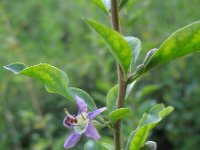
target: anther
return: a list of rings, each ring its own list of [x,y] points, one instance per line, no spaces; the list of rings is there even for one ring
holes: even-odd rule
[[[77,119],[75,117],[74,122],[77,123]]]

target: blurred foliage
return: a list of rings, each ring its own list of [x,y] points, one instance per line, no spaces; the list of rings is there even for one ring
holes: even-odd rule
[[[82,17],[96,18],[109,26],[108,18],[94,5],[85,1],[63,0],[52,1],[46,0],[22,0],[18,1],[12,0],[0,0],[0,66],[8,64],[12,62],[23,62],[30,66],[42,62],[46,62],[58,67],[68,73],[70,79],[69,84],[83,89],[90,93],[97,103],[99,107],[105,105],[106,94],[108,90],[116,84],[116,72],[114,60],[108,52],[104,50],[106,47],[100,38],[96,38],[88,27],[81,19]],[[190,149],[197,150],[200,142],[200,120],[198,117],[200,113],[199,109],[200,105],[200,73],[198,69],[200,66],[199,60],[200,54],[197,54],[180,59],[158,68],[143,76],[143,80],[137,82],[132,94],[127,102],[127,106],[131,107],[134,112],[132,115],[134,119],[124,123],[129,126],[123,129],[126,138],[137,122],[142,113],[153,105],[157,103],[163,102],[167,105],[171,105],[175,107],[175,112],[157,127],[154,131],[151,138],[158,143],[158,149],[167,150],[186,150]],[[27,77],[15,76],[1,68],[0,75],[0,110],[1,114],[0,125],[0,149],[13,149],[17,150],[26,149],[40,150],[49,149],[62,150],[64,140],[70,132],[62,124],[62,120],[64,116],[63,108],[68,106],[70,112],[76,113],[77,108],[61,96],[47,93],[41,84],[37,83]],[[178,1],[170,0],[166,1],[154,0],[142,0],[138,1],[130,0],[126,8],[122,9],[121,16],[122,33],[127,36],[133,35],[141,39],[143,46],[140,61],[144,58],[144,56],[149,49],[156,47],[175,30],[190,23],[199,19],[199,0],[186,0]],[[85,142],[84,149],[92,142],[83,137],[81,141],[74,149],[82,149]],[[112,133],[107,129],[101,130],[102,136],[106,135],[106,139],[100,139],[104,141],[112,140]]]

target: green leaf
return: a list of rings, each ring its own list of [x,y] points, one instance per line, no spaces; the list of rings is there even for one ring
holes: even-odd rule
[[[111,8],[110,0],[93,0],[94,5],[95,4],[103,11],[107,14],[108,14]]]
[[[126,146],[125,150],[130,150],[130,144],[135,134],[137,129],[133,131],[132,131],[129,136]]]
[[[147,138],[151,131],[162,119],[168,115],[173,111],[173,107],[169,106],[165,108],[163,104],[160,104],[156,105],[150,110],[148,114],[146,113],[144,113],[140,121],[139,120],[139,125],[137,129],[131,133],[129,138],[129,142],[126,149],[135,150],[139,150],[144,144]]]
[[[119,4],[119,8],[122,9],[129,0],[120,0]]]
[[[89,19],[86,19],[88,20],[84,20],[103,38],[110,47],[111,48],[110,51],[114,56],[115,58],[122,68],[125,74],[127,74],[129,71],[130,65],[132,62],[132,51],[129,45],[123,37],[117,32],[93,20]]]
[[[69,99],[74,102],[73,98],[68,88],[68,76],[64,72],[57,68],[48,64],[44,63],[28,67],[27,68],[24,64],[18,63],[13,63],[15,64],[11,64],[4,67],[5,68],[11,71],[16,74],[21,74],[29,76],[42,82],[45,86],[48,92],[55,93],[59,94]]]
[[[73,96],[77,95],[78,96],[82,98],[84,100],[88,107],[90,111],[93,111],[97,109],[97,108],[92,98],[93,97],[88,96],[90,95],[88,94],[84,91],[81,89],[73,87],[71,87],[69,88]]]
[[[109,112],[109,117],[112,122],[115,123],[117,120],[127,117],[130,113],[131,112],[129,108],[120,108],[118,109],[117,109],[113,111],[110,113]]]
[[[115,109],[116,108],[116,104],[118,93],[118,85],[116,85],[112,88],[111,88],[106,97],[106,101],[107,109],[111,111]],[[127,99],[131,92],[133,87],[134,87],[134,86],[136,82],[136,81],[133,82],[127,85],[125,97],[125,99]]]
[[[134,37],[124,37],[127,42],[128,42],[130,47],[132,48],[133,54],[133,66],[134,66],[136,62],[141,51],[141,42],[138,38]]]
[[[108,110],[110,110],[110,111],[115,109],[116,108],[116,104],[118,92],[118,85],[116,85],[112,88],[111,88],[106,97],[106,105]]]
[[[166,63],[175,59],[186,55],[195,52],[200,51],[200,21],[198,21],[180,29],[175,32],[165,41],[164,42],[152,56],[148,62],[147,63],[146,67],[146,71],[161,64],[162,64]]]
[[[140,149],[143,145],[150,131],[155,125],[156,124],[152,124],[148,126],[146,125],[142,127],[137,131],[132,140],[130,146],[130,150],[140,150]]]

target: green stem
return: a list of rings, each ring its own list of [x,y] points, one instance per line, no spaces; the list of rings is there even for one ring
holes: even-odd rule
[[[125,98],[126,85],[126,81],[125,74],[124,74],[122,69],[120,65],[118,64],[117,64],[118,82],[119,87],[118,90],[117,107],[118,108],[119,108],[123,107]],[[118,4],[118,0],[111,0],[111,13],[112,25],[113,29],[120,33],[120,28],[119,15]],[[121,150],[121,122],[119,119],[114,125],[114,136],[115,146],[115,150]]]

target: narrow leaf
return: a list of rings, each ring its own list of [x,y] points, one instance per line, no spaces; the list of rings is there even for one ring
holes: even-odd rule
[[[162,64],[166,63],[175,59],[186,55],[195,52],[200,51],[200,21],[198,21],[180,29],[175,32],[165,41],[164,42],[152,56],[148,62],[147,63],[146,67],[146,71],[161,64]]]
[[[140,128],[136,133],[134,136],[134,137],[131,142],[130,146],[130,150],[140,150],[140,149],[143,145],[144,144],[147,137],[150,131],[155,125],[155,123],[150,125],[149,126],[145,125]]]
[[[130,113],[131,112],[129,108],[121,108],[117,109],[111,112],[109,115],[110,120],[114,123],[118,120],[123,118],[127,117]]]
[[[165,108],[164,105],[160,104],[158,104],[151,109],[148,114],[146,113],[143,114],[143,116],[139,122],[139,126],[138,126],[137,130],[132,132],[129,139],[129,143],[128,142],[127,147],[126,149],[135,150],[140,150],[140,149],[144,144],[147,138],[151,131],[162,119],[168,115],[173,111],[173,107],[169,106]],[[132,140],[130,140],[131,137]]]
[[[130,150],[130,145],[133,138],[137,130],[137,129],[133,131],[132,131],[129,136],[126,146],[125,150]]]
[[[4,67],[16,74],[21,74],[29,76],[42,82],[45,86],[48,92],[55,93],[59,94],[69,99],[74,102],[73,98],[69,91],[68,86],[68,76],[64,72],[57,68],[48,64],[44,63],[28,67],[27,68],[24,64],[16,63],[15,64],[11,64]]]
[[[89,19],[87,19],[86,22],[103,38],[110,47],[111,48],[110,51],[114,56],[117,61],[121,66],[125,74],[127,74],[129,71],[130,65],[132,62],[132,51],[129,45],[123,37],[117,32],[93,20]]]

